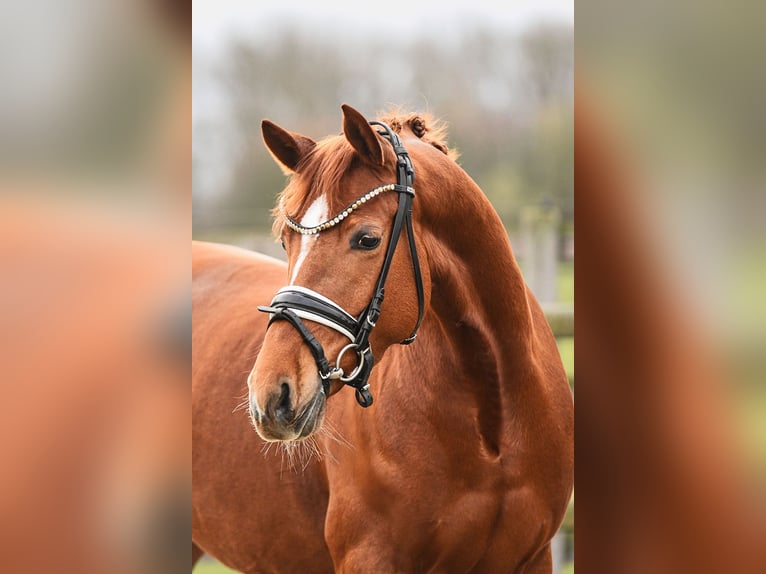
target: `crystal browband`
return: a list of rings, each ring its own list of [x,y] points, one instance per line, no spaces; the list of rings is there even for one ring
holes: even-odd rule
[[[306,227],[302,225],[289,216],[285,216],[285,222],[288,227],[297,232],[303,235],[315,235],[338,224],[342,221],[363,204],[382,193],[386,191],[397,191],[397,184],[389,184],[375,188],[356,200],[334,217],[324,222],[312,227]],[[414,189],[410,187],[406,187],[401,190],[414,196]]]

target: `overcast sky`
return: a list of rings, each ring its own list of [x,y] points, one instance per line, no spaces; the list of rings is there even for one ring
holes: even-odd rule
[[[510,29],[522,29],[541,20],[574,24],[574,0],[386,0],[372,3],[358,0],[193,0],[193,43],[195,52],[211,54],[219,51],[231,34],[254,35],[260,30],[269,29],[269,24],[287,17],[298,25],[325,34],[346,34],[353,30],[358,32],[362,30],[410,33],[414,30],[428,30],[435,34],[447,35],[454,34],[458,27],[469,21]]]

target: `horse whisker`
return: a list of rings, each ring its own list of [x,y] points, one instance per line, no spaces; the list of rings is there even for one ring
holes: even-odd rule
[[[264,457],[265,458],[269,453],[271,449],[274,444],[273,442],[264,442],[264,443],[261,448],[261,452],[263,453]]]
[[[232,413],[234,413],[240,410],[242,410],[248,407],[249,407],[250,402],[249,400],[249,396],[245,397],[243,401],[236,406],[232,411]]]
[[[349,442],[335,426],[327,419],[325,419],[319,431],[322,434],[334,442],[353,450],[354,448],[353,444]]]

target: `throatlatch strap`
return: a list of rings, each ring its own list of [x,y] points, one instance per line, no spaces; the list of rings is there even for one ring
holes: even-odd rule
[[[418,331],[422,322],[424,314],[424,291],[422,278],[413,229],[411,211],[407,215],[406,220],[408,239],[412,261],[418,301],[418,318],[411,336],[401,342],[402,345],[409,345],[416,339]]]

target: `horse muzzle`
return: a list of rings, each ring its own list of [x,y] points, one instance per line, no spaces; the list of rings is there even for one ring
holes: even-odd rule
[[[269,442],[282,441],[295,441],[305,439],[317,431],[321,426],[324,416],[326,404],[326,398],[323,390],[319,384],[317,391],[307,403],[300,407],[296,406],[294,402],[294,392],[289,382],[282,382],[277,391],[271,394],[266,401],[263,411],[252,397],[250,403],[250,413],[254,428],[262,439]]]

